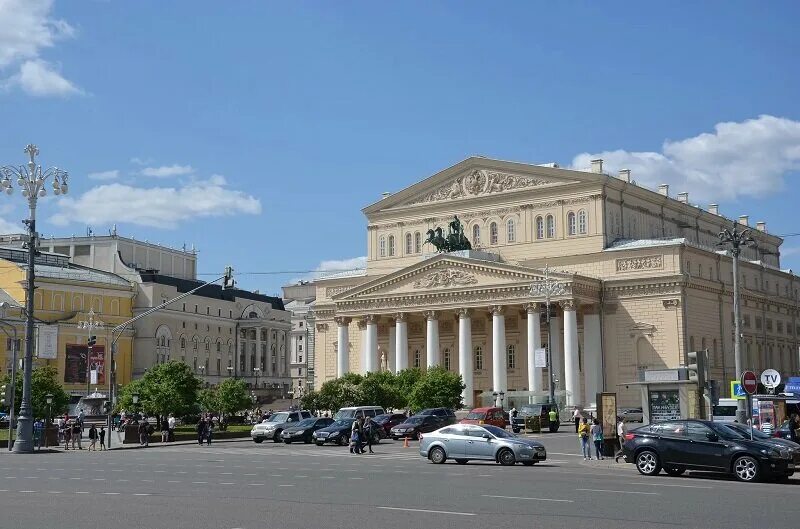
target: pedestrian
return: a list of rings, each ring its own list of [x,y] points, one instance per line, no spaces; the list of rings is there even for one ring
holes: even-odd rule
[[[169,414],[168,423],[168,441],[173,443],[174,439],[174,433],[176,425],[176,421],[174,416],[171,412],[171,414]]]
[[[350,445],[349,449],[350,453],[357,454],[361,453],[359,429],[359,422],[357,418],[351,425]]]
[[[58,443],[59,445],[62,441],[63,443],[64,433],[64,428],[65,422],[62,416],[57,418],[56,422],[58,430]]]
[[[580,408],[576,407],[573,413],[573,419],[575,426],[575,432],[579,434],[579,426],[581,422],[582,416],[580,409]]]
[[[44,425],[41,419],[37,419],[34,423],[33,427],[34,441],[34,447],[41,449],[43,436]]]
[[[65,422],[65,423],[63,431],[63,438],[65,445],[65,450],[69,450],[71,439],[72,433],[72,429],[70,424]]]
[[[205,431],[206,425],[205,421],[203,417],[201,417],[198,422],[196,426],[197,436],[198,440],[198,444],[202,446],[205,435]]]
[[[595,452],[597,460],[601,460],[604,459],[603,452],[604,434],[602,425],[600,425],[599,420],[595,418],[591,427],[590,432],[595,449]]]
[[[85,414],[83,408],[80,408],[77,420],[80,425],[82,430],[84,424]]]
[[[99,434],[100,448],[101,452],[102,450],[106,450],[105,442],[105,438],[106,432],[105,428],[102,424],[101,427]]]
[[[558,422],[558,414],[554,405],[549,410],[548,415],[549,424],[557,424]]]
[[[209,445],[211,444],[214,428],[214,426],[212,418],[208,418],[206,422],[206,427],[205,434],[206,444]]]
[[[139,440],[140,438],[140,445],[147,447],[149,446],[149,424],[145,416],[138,426]]]
[[[92,423],[89,430],[88,435],[90,442],[88,449],[90,451],[96,451],[96,444],[98,436],[98,432],[94,423]]]
[[[374,454],[374,452],[372,449],[372,441],[374,430],[375,424],[369,416],[364,419],[364,424],[363,428],[364,432],[364,442],[361,448],[363,454],[363,446],[366,445],[369,449],[369,453]]]
[[[622,417],[617,417],[616,433],[617,435],[619,446],[619,451],[615,455],[615,462],[619,462],[619,459],[624,457],[624,449],[623,447],[625,439],[624,439],[626,427],[624,421]]]
[[[81,445],[82,437],[82,428],[79,422],[75,420],[72,425],[72,447],[74,450],[77,441],[77,446],[79,450],[82,450],[82,443]]]
[[[168,420],[166,416],[162,416],[160,424],[161,438],[161,442],[165,444],[168,440],[169,432],[169,427]]]
[[[584,460],[591,460],[590,437],[589,426],[586,419],[582,418],[578,425],[578,435],[580,442],[583,456]]]

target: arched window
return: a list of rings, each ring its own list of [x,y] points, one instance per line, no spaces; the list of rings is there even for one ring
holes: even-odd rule
[[[379,239],[379,256],[381,257],[385,257],[386,255],[386,240],[385,236],[381,236]]]
[[[515,223],[513,219],[508,219],[507,222],[507,243],[511,243],[515,242]]]
[[[576,235],[577,231],[577,223],[576,216],[574,212],[569,212],[567,218],[568,234],[571,236]]]
[[[496,222],[492,222],[490,225],[490,244],[493,245],[497,245],[498,243],[498,227]]]
[[[183,336],[181,336],[180,339],[180,347],[181,349],[185,349],[186,347],[186,338]]]
[[[546,220],[546,234],[547,238],[554,238],[555,234],[555,223],[553,215],[547,215]]]
[[[507,369],[514,369],[516,368],[515,345],[507,345]]]
[[[420,232],[416,232],[414,236],[414,243],[415,253],[421,253],[422,249],[422,245],[421,236]]]
[[[411,233],[407,233],[405,237],[405,253],[408,254],[413,254],[412,237]]]
[[[580,210],[578,213],[578,233],[583,234],[587,234],[587,214],[586,210]]]
[[[388,252],[389,256],[394,256],[395,254],[395,237],[391,234],[388,238]]]
[[[472,234],[473,236],[472,244],[475,246],[480,245],[480,228],[477,224],[473,226]]]
[[[542,217],[538,216],[535,221],[536,234],[536,238],[539,239],[543,239],[544,237],[544,222]]]
[[[475,370],[483,370],[483,354],[482,347],[479,345],[474,348],[475,364]]]

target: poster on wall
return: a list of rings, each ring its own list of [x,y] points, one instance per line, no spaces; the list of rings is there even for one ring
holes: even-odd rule
[[[538,348],[534,350],[534,368],[547,368],[547,352],[545,348]]]
[[[661,391],[651,391],[649,394],[650,416],[650,423],[654,422],[681,419],[679,394],[678,390],[663,390]]]
[[[37,328],[36,355],[39,359],[54,360],[57,358],[58,331],[58,325],[39,325]]]
[[[87,368],[86,360],[88,349],[87,345],[73,344],[67,344],[66,349],[66,353],[64,379],[64,383],[79,383],[86,384]],[[89,358],[90,366],[98,371],[96,384],[104,384],[105,380],[105,357],[104,346],[96,345],[92,350],[91,357]]]

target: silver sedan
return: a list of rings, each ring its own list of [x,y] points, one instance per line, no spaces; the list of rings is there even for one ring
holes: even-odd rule
[[[527,466],[546,460],[546,451],[544,446],[536,441],[519,437],[495,426],[486,426],[456,424],[423,435],[419,445],[420,455],[437,464],[442,464],[448,459],[453,459],[459,464],[464,464],[469,460],[490,460],[509,466],[519,462]]]

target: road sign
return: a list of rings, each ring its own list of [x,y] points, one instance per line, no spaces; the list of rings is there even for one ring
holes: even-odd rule
[[[730,381],[730,392],[731,398],[736,399],[745,399],[747,394],[742,385],[739,381]]]
[[[767,369],[761,373],[761,383],[766,387],[772,389],[779,385],[781,381],[781,377],[779,372],[773,369]]]
[[[757,384],[758,380],[754,372],[750,371],[743,371],[741,379],[742,387],[746,393],[753,395],[757,390]]]

